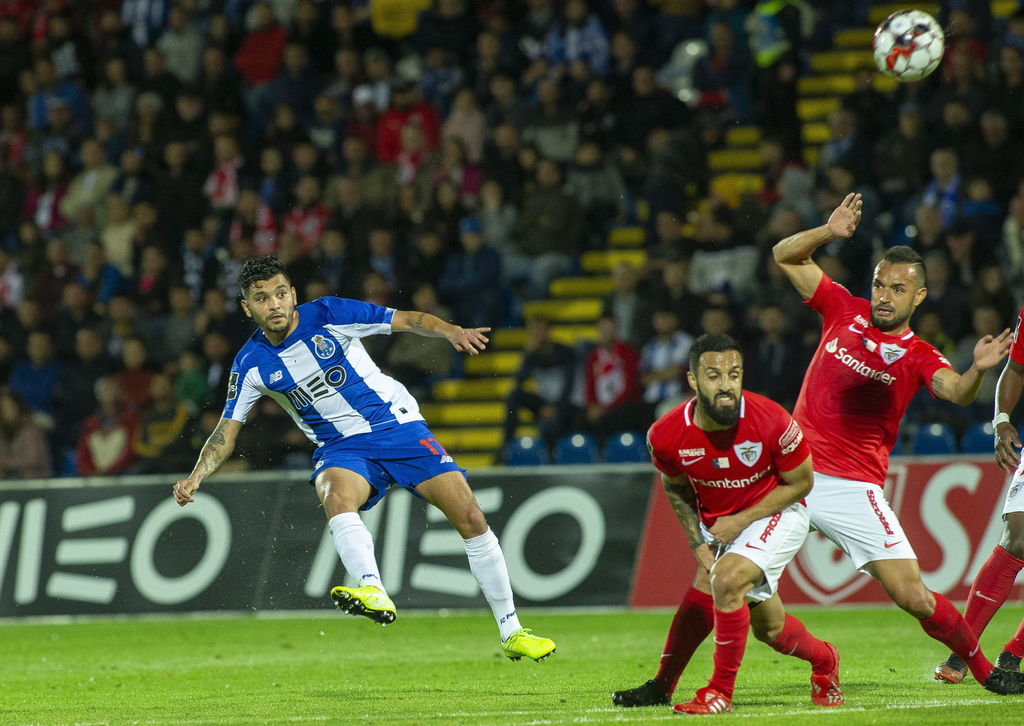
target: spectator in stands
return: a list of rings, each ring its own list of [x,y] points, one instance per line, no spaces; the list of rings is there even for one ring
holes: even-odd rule
[[[687,365],[687,356],[694,338],[679,329],[678,313],[672,308],[656,310],[652,316],[652,326],[655,332],[653,337],[642,346],[640,364],[640,380],[644,388],[643,400],[655,408],[655,418],[682,401],[685,396],[683,381]]]
[[[247,20],[247,32],[234,58],[234,63],[244,83],[243,96],[251,122],[252,130],[261,130],[269,114],[269,101],[272,83],[282,65],[286,38],[286,29],[278,20],[271,5],[267,3],[259,3],[254,6]]]
[[[987,304],[982,304],[973,308],[971,316],[971,330],[957,341],[949,362],[955,367],[973,359],[973,345],[969,340],[972,336],[975,344],[980,337],[988,335],[997,336],[1008,327],[1010,320],[995,307]],[[964,412],[970,420],[988,420],[993,409],[997,379],[999,378],[984,376],[977,397]]]
[[[448,259],[445,269],[438,282],[438,291],[442,300],[448,304],[454,314],[456,323],[466,328],[489,327],[499,327],[503,317],[501,310],[503,292],[499,282],[501,278],[501,256],[497,251],[484,243],[482,225],[477,217],[464,217],[459,224],[459,238],[461,250],[457,251]]]
[[[301,177],[295,187],[295,204],[283,220],[282,232],[296,235],[300,243],[301,255],[306,256],[311,254],[318,240],[325,230],[330,212],[320,200],[320,183],[318,177],[311,175]]]
[[[96,380],[94,389],[98,407],[96,411],[84,424],[78,441],[76,453],[76,469],[78,474],[84,476],[113,475],[125,472],[134,462],[133,438],[136,425],[136,416],[132,409],[124,403],[120,387],[115,378],[106,377]]]
[[[576,201],[584,218],[584,242],[589,249],[602,248],[606,245],[608,231],[614,224],[623,222],[628,212],[625,186],[615,166],[606,159],[600,146],[596,142],[586,141],[577,146],[574,162],[567,173],[566,190]]]
[[[177,399],[171,379],[163,374],[156,374],[151,378],[150,389],[151,407],[139,416],[133,443],[136,460],[135,470],[141,473],[170,473],[188,470],[190,463],[194,463],[195,454],[189,438],[192,422],[187,405]]]
[[[638,290],[640,279],[639,271],[629,263],[624,261],[615,265],[612,271],[613,290],[602,302],[602,316],[612,316],[616,324],[616,333],[623,341],[635,347],[642,345],[650,336],[650,321],[653,310],[650,306],[650,297]]]
[[[232,361],[232,345],[222,333],[215,331],[211,331],[202,336],[202,350],[207,387],[207,397],[203,407],[221,409],[225,402],[228,389],[228,382]]]
[[[485,117],[478,104],[472,88],[462,87],[455,93],[452,106],[452,110],[445,121],[442,128],[442,137],[451,138],[461,140],[468,162],[475,165],[480,163],[483,158],[483,148],[486,135]]]
[[[955,151],[950,148],[939,148],[932,152],[930,159],[931,180],[924,189],[920,204],[938,207],[944,228],[949,228],[959,215],[963,192],[958,160]]]
[[[514,234],[524,255],[514,259],[506,257],[506,262],[510,265],[509,276],[516,280],[525,279],[524,293],[527,298],[545,297],[550,280],[569,271],[579,250],[582,223],[576,203],[562,188],[562,170],[554,160],[542,159],[537,163],[536,187],[527,196]]]
[[[643,402],[638,372],[639,366],[639,352],[633,346],[619,338],[614,315],[601,315],[598,321],[598,340],[587,356],[585,368],[585,425],[602,443],[606,436],[616,431],[631,430],[645,430],[652,421],[652,408]]]
[[[1009,212],[1003,225],[1002,234],[997,257],[1004,269],[1008,285],[1017,299],[1024,299],[1024,190],[1018,185],[1017,193],[1012,197],[1009,203]]]
[[[50,431],[55,423],[57,385],[63,369],[61,363],[56,359],[54,343],[50,334],[42,330],[37,330],[28,334],[25,353],[27,358],[14,366],[8,385],[11,392],[20,396],[25,402],[38,424]]]
[[[725,111],[737,124],[746,125],[752,123],[754,118],[752,91],[752,63],[747,49],[742,43],[738,43],[731,27],[726,22],[713,22],[708,27],[709,53],[699,60],[693,70],[693,84],[700,93],[699,107]]]
[[[390,374],[407,386],[418,401],[430,397],[429,389],[431,384],[449,374],[452,360],[450,344],[442,338],[419,339],[413,336],[396,336],[387,352],[386,359]],[[437,292],[429,282],[424,282],[414,289],[411,298],[412,306],[415,310],[430,313],[444,320],[452,320],[461,325],[457,316],[453,318],[451,311],[439,304]]]
[[[411,82],[402,82],[393,88],[392,104],[377,122],[376,150],[379,160],[385,163],[391,163],[397,159],[402,149],[402,129],[411,123],[417,125],[423,133],[424,148],[429,151],[437,146],[440,130],[440,120],[435,110],[422,100],[417,84]]]
[[[900,106],[897,127],[885,132],[876,144],[873,159],[873,173],[884,209],[900,211],[914,191],[921,188],[927,178],[928,168],[928,141],[925,137],[922,117],[919,106],[912,102],[905,102]]]
[[[706,295],[713,291],[725,292],[732,300],[744,300],[752,293],[755,286],[760,257],[758,250],[735,229],[733,213],[722,204],[699,211],[694,227],[695,250],[692,258],[690,276],[690,288],[695,294]]]
[[[148,409],[152,402],[150,388],[151,382],[154,374],[149,362],[149,355],[145,344],[141,338],[125,339],[122,345],[120,370],[113,376],[118,383],[125,403],[139,413]]]
[[[706,299],[691,292],[689,285],[691,261],[686,257],[680,257],[666,262],[662,268],[660,276],[655,287],[655,307],[659,309],[675,309],[679,318],[680,329],[695,338],[701,333],[700,320],[706,306]],[[646,341],[651,335],[649,308],[642,329],[644,333],[641,340]]]
[[[755,99],[758,122],[768,133],[781,138],[788,160],[802,158],[801,139],[801,125],[798,121],[796,103],[802,39],[800,12],[797,3],[786,0],[759,0],[748,18],[747,27],[752,52],[757,69]]]
[[[572,348],[552,340],[550,322],[546,319],[534,316],[527,320],[527,335],[522,362],[515,378],[515,385],[506,401],[507,414],[504,424],[504,439],[505,445],[514,438],[520,423],[520,410],[524,408],[532,412],[541,437],[549,449],[570,426],[573,413],[572,398],[576,368],[575,355]],[[533,380],[536,392],[527,390],[526,383]]]
[[[102,224],[103,218],[103,202],[118,173],[117,168],[107,162],[101,146],[95,138],[89,138],[82,143],[79,153],[83,170],[73,177],[66,194],[60,202],[60,212],[67,220],[76,220],[82,207],[92,209],[97,216],[97,221]]]
[[[607,72],[609,65],[609,41],[603,25],[596,15],[591,13],[585,0],[567,0],[563,6],[561,20],[550,27],[544,43],[544,57],[554,75],[568,74],[578,79],[590,74],[603,77]]]
[[[52,473],[50,449],[45,435],[34,422],[24,401],[20,396],[6,391],[0,391],[0,479],[20,479],[49,478]]]
[[[768,397],[791,410],[795,404],[809,357],[795,334],[781,307],[777,305],[765,305],[756,312],[757,331],[750,341],[744,360],[744,388]]]
[[[521,140],[536,146],[541,155],[562,163],[571,161],[579,141],[579,122],[563,102],[559,84],[555,79],[548,78],[539,82],[537,90],[538,107],[524,125]]]

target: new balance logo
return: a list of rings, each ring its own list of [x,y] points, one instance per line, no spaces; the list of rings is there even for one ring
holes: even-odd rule
[[[450,463],[454,463],[452,456],[446,454],[441,456],[440,461],[439,463],[443,464]]]
[[[270,374],[269,379],[269,383],[271,384],[275,383],[279,381],[283,378],[283,371],[277,370]]]

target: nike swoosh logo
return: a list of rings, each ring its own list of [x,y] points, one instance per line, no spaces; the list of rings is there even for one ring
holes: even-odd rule
[[[761,551],[765,551],[764,548],[758,547],[753,545],[749,543],[745,543],[745,546],[749,548],[759,550]]]
[[[697,457],[692,459],[681,459],[682,465],[687,466],[694,464],[705,457]]]
[[[980,645],[977,645],[969,654],[968,658],[973,658],[978,652],[980,648]]]
[[[902,543],[902,540],[899,541],[891,543],[885,543],[884,546],[886,549],[890,549],[890,548],[899,544]]]
[[[717,645],[722,645],[722,646],[730,644],[734,642],[734,640],[724,641],[719,641],[716,637],[713,642]]]
[[[848,326],[848,329],[852,332],[859,335],[863,335],[865,332],[865,330],[857,328],[852,324]]]
[[[980,598],[984,599],[991,602],[998,602],[998,600],[994,598],[989,597],[979,592],[975,592],[975,595]]]

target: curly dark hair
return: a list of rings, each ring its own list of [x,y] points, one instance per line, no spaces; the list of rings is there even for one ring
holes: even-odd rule
[[[243,297],[246,296],[248,290],[255,282],[267,280],[279,274],[283,275],[290,281],[287,271],[279,259],[274,255],[259,257],[254,257],[247,260],[243,265],[239,275],[239,284]]]
[[[742,354],[737,341],[727,334],[713,333],[700,335],[689,349],[689,357],[690,370],[696,374],[701,355],[707,352],[725,352],[734,350]]]

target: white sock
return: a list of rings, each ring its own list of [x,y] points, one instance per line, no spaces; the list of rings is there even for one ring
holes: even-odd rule
[[[464,541],[470,568],[491,608],[503,641],[522,627],[516,613],[507,567],[498,539],[489,528],[482,534]]]
[[[372,535],[356,512],[345,512],[332,517],[329,522],[336,549],[343,564],[349,575],[358,580],[360,586],[373,585],[384,591],[375,557]]]

